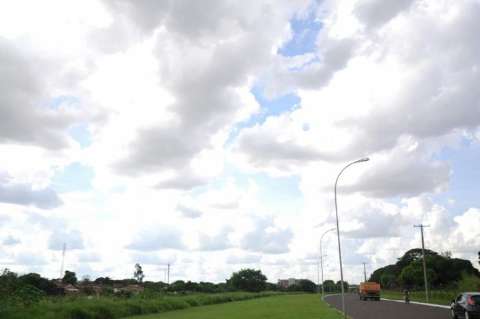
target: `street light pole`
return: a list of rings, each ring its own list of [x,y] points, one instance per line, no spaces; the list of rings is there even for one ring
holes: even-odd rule
[[[334,188],[335,206],[336,220],[337,238],[338,244],[339,258],[341,282],[341,287],[342,307],[342,311],[344,315],[344,318],[346,318],[345,305],[344,288],[343,271],[342,260],[341,247],[340,234],[338,214],[337,195],[337,187],[338,181],[343,172],[349,167],[355,164],[363,162],[369,161],[369,158],[363,158],[356,161],[350,163],[343,168],[338,175],[336,179]]]
[[[321,274],[321,280],[322,296],[322,301],[324,298],[324,279],[323,262],[323,258],[322,243],[323,237],[329,232],[335,230],[335,228],[331,228],[323,233],[320,239],[320,256]]]

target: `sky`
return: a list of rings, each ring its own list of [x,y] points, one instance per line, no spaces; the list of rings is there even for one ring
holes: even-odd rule
[[[349,163],[368,156],[370,161],[353,165],[344,172],[338,183],[338,206],[345,280],[356,283],[362,280],[364,261],[368,272],[391,263],[408,249],[420,247],[420,233],[414,225],[425,224],[425,248],[471,260],[477,268],[477,252],[480,245],[480,210],[478,181],[480,177],[480,37],[480,2],[475,0],[320,0],[107,1],[93,0],[76,1],[0,1],[0,242],[0,266],[20,273],[37,272],[52,279],[60,276],[62,248],[66,244],[65,267],[79,276],[132,278],[135,263],[142,264],[146,280],[165,280],[165,268],[171,264],[170,279],[221,282],[243,267],[261,269],[271,282],[290,277],[318,280],[319,236],[336,225],[333,186],[340,170]],[[325,278],[340,280],[336,236],[332,231],[323,238]]]

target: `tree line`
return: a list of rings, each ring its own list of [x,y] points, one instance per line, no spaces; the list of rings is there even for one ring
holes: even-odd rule
[[[384,288],[391,289],[399,288],[418,289],[424,288],[423,257],[421,248],[416,248],[408,251],[395,263],[378,269],[373,272],[369,280],[380,283]],[[480,278],[480,272],[474,267],[470,261],[451,257],[451,253],[447,252],[440,254],[434,251],[425,249],[425,257],[428,283],[431,288],[436,289],[453,288],[465,277],[471,277]]]
[[[266,277],[260,270],[250,269],[244,269],[233,273],[225,282],[217,283],[200,281],[200,282],[177,280],[170,284],[160,281],[144,281],[144,274],[141,266],[137,264],[132,278],[122,279],[114,279],[107,277],[98,277],[92,281],[88,276],[79,280],[75,272],[67,270],[62,279],[48,279],[36,273],[31,273],[19,275],[7,269],[0,273],[0,300],[5,300],[26,305],[36,302],[47,296],[59,296],[64,294],[63,286],[71,285],[79,289],[79,293],[85,295],[95,295],[95,287],[102,287],[102,295],[114,295],[114,287],[125,287],[131,285],[141,286],[144,290],[144,294],[173,293],[185,294],[190,293],[217,293],[237,291],[257,292],[270,291],[288,291],[317,292],[319,287],[311,281],[306,279],[301,280],[286,289],[279,288],[277,284],[268,282]],[[332,281],[325,281],[325,291],[335,291],[340,286]],[[123,297],[129,297],[128,293]]]

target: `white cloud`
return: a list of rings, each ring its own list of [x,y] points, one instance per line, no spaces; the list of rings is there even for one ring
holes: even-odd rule
[[[416,0],[401,0],[390,3],[384,1],[374,0],[368,0],[366,1],[358,2],[356,5],[354,10],[356,14],[368,28],[376,28],[380,27],[387,22],[403,11],[408,9]]]
[[[100,254],[90,251],[82,251],[78,256],[78,261],[82,263],[94,263],[101,262],[102,260]]]
[[[476,242],[477,209],[456,213],[463,204],[463,196],[444,192],[459,185],[455,173],[457,158],[447,162],[444,151],[449,155],[475,139],[480,123],[477,64],[480,50],[477,34],[480,6],[471,0],[365,1],[323,1],[319,6],[309,1],[162,1],[156,2],[87,0],[75,5],[59,1],[37,4],[17,2],[0,4],[0,69],[0,117],[4,120],[0,129],[0,218],[4,245],[0,258],[20,272],[39,271],[49,276],[57,276],[63,243],[67,243],[67,267],[80,273],[116,277],[131,277],[133,263],[144,263],[150,279],[164,279],[163,264],[173,263],[172,278],[222,281],[241,265],[260,267],[271,280],[291,275],[314,279],[319,230],[312,226],[330,227],[333,220],[333,185],[337,173],[348,162],[367,155],[371,161],[347,170],[339,183],[339,210],[348,281],[362,278],[358,263],[367,260],[372,268],[394,260],[401,252],[420,244],[413,223],[427,223],[426,244],[436,250],[451,250],[459,256],[467,256]],[[293,57],[280,56],[278,48],[295,36],[290,19],[313,18],[322,25],[313,51]],[[61,192],[51,180],[68,172],[63,168],[78,162],[92,169],[91,190]],[[338,279],[335,241],[327,236],[325,243],[327,278]],[[288,92],[298,95],[298,105],[288,106],[256,100],[250,89],[272,98]],[[72,128],[82,126],[90,142],[82,144]],[[444,207],[439,199],[444,195],[455,201]]]
[[[230,227],[225,227],[216,234],[211,235],[211,234],[200,233],[199,238],[199,242],[198,250],[203,251],[212,251],[223,250],[233,247],[230,241],[229,236],[233,229]]]
[[[451,172],[448,163],[437,160],[431,160],[428,155],[426,156],[416,149],[408,150],[397,148],[389,154],[385,156],[374,156],[372,165],[367,169],[358,178],[358,185],[342,187],[344,190],[351,191],[356,190],[373,197],[415,196],[425,193],[432,193],[444,191],[447,189]]]
[[[174,226],[158,225],[158,227],[151,226],[148,228],[136,233],[133,238],[130,244],[128,244],[126,248],[131,250],[142,251],[152,251],[168,249],[184,249],[185,247],[182,239],[182,235],[181,231]]]
[[[227,263],[236,265],[237,264],[259,264],[262,259],[261,255],[253,254],[246,254],[242,255],[229,255],[227,259]]]
[[[260,218],[255,221],[254,229],[243,236],[241,244],[241,248],[251,251],[269,254],[276,254],[287,253],[289,250],[289,244],[293,236],[293,232],[288,228],[281,228],[276,226],[272,218]]]
[[[177,209],[182,215],[183,216],[187,218],[197,218],[201,216],[202,216],[202,212],[199,210],[185,206],[181,205],[179,205],[178,204]]]
[[[51,108],[45,105],[49,99],[54,98],[48,87],[48,79],[44,76],[56,70],[49,66],[49,61],[30,51],[30,48],[10,42],[0,37],[0,66],[2,70],[2,81],[0,87],[0,115],[3,124],[0,128],[0,143],[19,143],[37,145],[53,149],[68,147],[72,140],[66,133],[67,128],[79,119],[79,113],[65,107]]]
[[[49,249],[58,251],[63,250],[64,244],[68,250],[78,250],[84,249],[84,244],[82,234],[77,230],[71,230],[55,229],[51,234],[48,241],[48,247]]]
[[[3,245],[9,246],[13,246],[21,243],[20,239],[17,238],[12,236],[13,235],[10,235],[3,239]]]
[[[147,253],[136,253],[132,254],[131,258],[132,262],[143,264],[156,265],[163,265],[172,264],[176,262],[177,258],[176,254],[168,253],[154,253],[151,252]]]
[[[55,191],[49,188],[43,189],[33,189],[32,185],[20,184],[14,184],[9,183],[0,185],[0,201],[6,203],[18,204],[23,205],[30,205],[45,209],[55,208],[62,204],[61,200]]]
[[[15,255],[15,263],[20,265],[37,266],[41,266],[47,264],[47,260],[44,256],[40,254],[36,254],[32,252],[21,252]]]

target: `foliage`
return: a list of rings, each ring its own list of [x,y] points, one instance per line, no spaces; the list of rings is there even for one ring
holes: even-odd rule
[[[108,285],[113,285],[114,281],[108,277],[98,277],[100,278],[96,278],[94,281],[95,284]]]
[[[55,284],[51,281],[46,278],[40,277],[42,276],[36,273],[30,273],[21,276],[17,279],[19,279],[21,285],[29,285],[34,287],[46,294],[52,295],[56,293],[57,292],[57,288]]]
[[[459,281],[457,290],[462,291],[479,291],[480,289],[480,278],[478,277],[465,274],[463,274],[462,279]]]
[[[424,283],[424,279],[423,266],[421,261],[414,261],[404,268],[402,270],[398,278],[400,282],[404,287],[408,288],[421,287]],[[427,276],[428,282],[433,282],[435,274],[432,269],[427,269]]]
[[[145,277],[144,273],[140,264],[136,263],[138,264],[135,264],[135,268],[134,275],[135,280],[139,283],[143,282],[143,278]]]
[[[99,318],[106,319],[111,319],[122,318],[135,315],[164,312],[169,311],[204,305],[209,305],[250,299],[270,296],[274,293],[250,293],[244,292],[242,293],[212,294],[208,295],[201,294],[184,296],[173,296],[155,295],[148,298],[141,296],[134,297],[127,299],[122,299],[106,297],[102,297],[98,299],[76,298],[70,299],[64,298],[62,302],[48,299],[27,307],[18,307],[0,310],[3,319],[22,319],[26,318],[39,319],[95,319]]]
[[[72,272],[67,270],[66,272],[65,270],[65,274],[62,280],[63,283],[68,284],[74,285],[78,282],[75,272]]]
[[[381,286],[387,289],[395,287],[396,279],[395,275],[390,273],[383,273],[380,277],[380,281]]]
[[[348,282],[344,281],[343,283],[344,289],[344,291],[348,291],[349,286]],[[336,286],[336,288],[339,292],[341,289],[341,281],[337,281]]]
[[[435,289],[429,291],[429,302],[437,304],[449,305],[452,300],[460,293],[468,291],[476,291],[480,290],[480,278],[474,275],[469,275],[464,273],[461,279],[456,286],[449,289]],[[402,291],[388,290],[382,290],[382,297],[392,299],[399,299],[403,300],[404,295]],[[411,291],[410,294],[410,299],[414,301],[426,302],[425,292],[422,288],[421,290]]]
[[[301,291],[312,293],[316,292],[317,288],[317,285],[313,282],[311,280],[303,279],[299,281],[299,287]]]
[[[266,289],[266,285],[267,277],[262,274],[260,270],[248,269],[243,269],[238,272],[233,273],[231,277],[228,281],[228,285],[229,285],[235,289],[240,290],[252,292],[258,292]]]
[[[325,293],[326,292],[335,292],[337,291],[337,287],[334,281],[332,280],[325,280],[323,283]]]
[[[40,302],[44,295],[44,292],[34,286],[28,284],[22,286],[15,291],[15,297],[18,298],[18,302],[22,303],[25,306],[27,306]]]
[[[423,263],[422,250],[419,248],[408,250],[395,264],[376,269],[368,280],[381,283],[383,287],[391,289],[405,287],[411,289],[418,289],[424,287],[423,270]],[[427,269],[427,277],[430,287],[435,289],[443,288],[454,287],[460,282],[463,274],[480,278],[480,274],[478,270],[474,268],[470,261],[456,258],[451,258],[451,253],[447,252],[439,254],[431,250],[425,249],[425,258]]]

